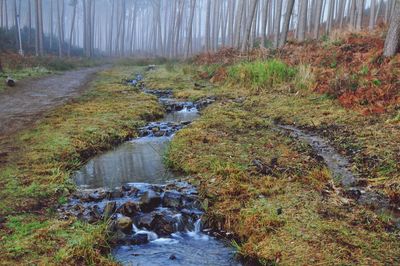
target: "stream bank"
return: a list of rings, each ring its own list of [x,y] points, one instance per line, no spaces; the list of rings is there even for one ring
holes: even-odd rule
[[[152,122],[139,129],[139,137],[131,140],[102,155],[95,157],[74,175],[74,180],[80,188],[71,200],[59,209],[61,218],[67,218],[73,216],[90,223],[95,223],[101,221],[108,221],[108,231],[110,235],[110,242],[114,247],[112,253],[116,260],[124,264],[147,265],[240,265],[234,258],[234,250],[228,247],[222,242],[204,232],[212,232],[211,228],[207,229],[202,229],[202,218],[204,211],[199,199],[197,189],[181,179],[179,175],[170,171],[163,163],[163,155],[169,142],[177,131],[187,126],[199,116],[199,110],[214,102],[215,98],[207,98],[194,102],[186,102],[178,101],[172,98],[172,91],[146,90],[145,93],[156,95],[166,111],[165,117],[160,121]]]

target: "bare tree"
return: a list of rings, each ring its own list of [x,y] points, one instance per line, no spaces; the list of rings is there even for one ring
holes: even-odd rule
[[[251,31],[252,26],[255,14],[256,9],[258,2],[258,0],[252,0],[251,5],[250,11],[251,11],[250,15],[247,19],[245,35],[242,43],[242,47],[241,50],[244,51],[248,48]]]
[[[288,0],[287,5],[286,11],[285,18],[284,22],[283,27],[282,35],[280,39],[279,47],[281,47],[286,43],[287,39],[288,31],[289,31],[290,21],[293,11],[295,0]]]
[[[385,43],[384,54],[387,58],[393,56],[399,51],[400,47],[400,1],[396,0],[395,8],[392,15],[388,33],[386,39]]]
[[[307,14],[308,0],[300,0],[300,12],[298,20],[298,35],[297,37],[299,41],[304,41],[305,39],[306,28]]]
[[[356,28],[357,30],[361,30],[362,26],[363,15],[364,9],[364,5],[365,1],[363,0],[357,0],[356,11],[357,14],[356,19]]]
[[[323,5],[323,1],[321,0],[319,1],[317,1],[316,8],[316,10],[314,22],[314,30],[313,37],[316,39],[320,38],[319,37],[320,27],[321,17]]]
[[[276,1],[275,13],[274,26],[274,40],[273,47],[276,48],[278,47],[280,34],[281,26],[282,7],[282,1]]]
[[[70,58],[71,54],[72,38],[74,30],[75,22],[76,12],[77,4],[77,0],[71,0],[70,4],[73,8],[73,14],[71,24],[71,26],[69,38],[68,55]]]
[[[190,14],[188,28],[188,38],[186,46],[186,57],[190,56],[189,55],[190,50],[192,43],[192,39],[193,25],[194,15],[196,4],[196,0],[191,0],[190,3]]]

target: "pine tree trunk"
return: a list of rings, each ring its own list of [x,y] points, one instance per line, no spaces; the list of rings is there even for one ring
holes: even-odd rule
[[[35,0],[35,34],[35,52],[36,56],[39,56],[39,37],[40,39],[39,30],[39,19],[40,21],[39,14],[39,0]]]
[[[285,18],[283,26],[283,30],[282,35],[280,39],[279,47],[280,47],[284,46],[287,40],[288,33],[290,24],[290,21],[293,11],[295,0],[288,0],[287,5]]]
[[[372,30],[374,29],[375,25],[375,14],[376,0],[371,0],[371,4],[369,18],[369,29]]]
[[[279,42],[281,25],[282,7],[282,1],[278,1],[276,2],[275,13],[274,32],[274,41],[273,46],[274,48],[278,48]]]
[[[251,30],[255,14],[256,8],[257,8],[258,0],[252,0],[251,5],[250,13],[248,18],[247,19],[247,23],[246,27],[245,34],[242,44],[242,49],[241,47],[242,52],[246,51],[247,48],[248,50],[249,45]]]
[[[194,15],[196,4],[196,0],[191,0],[190,3],[190,14],[188,28],[188,38],[186,48],[186,55],[185,53],[186,58],[189,56],[190,50],[192,43],[193,24]]]
[[[384,54],[386,57],[390,57],[395,55],[399,50],[400,48],[400,0],[395,0],[397,1],[395,7],[395,8],[392,12],[391,20],[385,43]]]
[[[73,5],[73,14],[71,24],[71,26],[69,38],[68,54],[69,58],[71,56],[71,52],[72,40],[74,29],[75,24],[76,10],[77,2],[74,2]]]
[[[356,28],[357,30],[361,30],[362,28],[362,24],[364,8],[364,0],[358,0],[356,10],[357,8]]]
[[[358,0],[349,0],[351,1],[350,12],[349,10],[350,14],[350,26],[353,28],[355,28],[355,24],[356,18],[355,20],[356,12],[356,1]]]
[[[61,26],[62,28],[61,21],[61,15],[60,4],[60,0],[57,0],[57,16],[58,34],[58,45],[59,57],[62,57],[62,31]]]
[[[298,40],[301,42],[305,40],[306,27],[307,15],[308,0],[300,0],[301,2],[300,8],[300,12],[298,26]]]

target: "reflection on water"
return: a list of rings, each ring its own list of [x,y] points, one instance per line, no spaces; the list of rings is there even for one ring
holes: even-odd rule
[[[114,150],[97,157],[93,159],[79,171],[74,175],[77,185],[87,188],[95,188],[104,187],[113,189],[114,188],[130,182],[159,183],[163,183],[167,180],[174,177],[166,168],[163,163],[163,155],[170,139],[167,137],[154,138],[146,137],[127,142],[123,144]]]
[[[163,156],[171,137],[144,137],[124,143],[115,149],[104,154],[96,157],[88,162],[83,168],[75,173],[74,178],[77,185],[86,188],[99,188],[101,187],[113,189],[127,183],[136,182],[159,184],[165,183],[166,180],[170,180],[176,178],[163,164]],[[173,122],[192,121],[199,116],[197,108],[185,109],[177,112],[167,113],[162,122]]]

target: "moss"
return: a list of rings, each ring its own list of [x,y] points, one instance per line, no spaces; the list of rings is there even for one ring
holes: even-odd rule
[[[89,225],[70,221],[64,222],[58,221],[52,209],[59,203],[64,202],[69,193],[75,189],[69,178],[71,171],[79,167],[92,156],[136,135],[136,129],[145,123],[146,118],[153,120],[162,116],[163,111],[155,97],[141,93],[131,87],[119,83],[122,77],[144,69],[136,67],[117,66],[109,70],[100,73],[95,81],[91,83],[88,91],[78,99],[48,113],[45,118],[31,128],[17,134],[9,141],[2,140],[1,146],[6,150],[12,150],[5,164],[1,165],[0,176],[1,192],[0,214],[8,218],[5,227],[0,232],[1,241],[0,248],[7,251],[0,256],[2,261],[18,261],[36,264],[101,264],[114,263],[105,257],[101,257],[101,253],[107,252],[106,237],[103,225]],[[30,214],[22,215],[25,211]]]
[[[388,166],[379,169],[378,173],[385,174],[390,178],[378,181],[387,185],[396,180],[393,161],[396,153],[395,142],[400,138],[386,132],[388,128],[393,128],[391,124],[387,125],[385,117],[366,117],[343,108],[334,99],[312,93],[309,88],[313,83],[297,85],[303,81],[294,79],[283,80],[280,85],[267,90],[254,90],[251,82],[233,86],[229,81],[213,92],[220,97],[220,101],[203,111],[203,115],[192,126],[177,133],[168,151],[168,162],[170,166],[192,175],[194,182],[199,184],[203,203],[207,210],[206,219],[209,226],[222,227],[235,235],[235,245],[240,254],[248,258],[255,258],[263,265],[280,264],[286,265],[301,264],[341,264],[345,265],[360,264],[391,264],[400,262],[396,233],[387,232],[386,228],[390,227],[390,221],[361,206],[351,204],[328,187],[332,179],[328,170],[313,158],[310,148],[275,130],[273,120],[306,127],[329,139],[342,153],[358,151],[353,162],[354,168],[363,173],[362,167],[372,176],[374,167],[366,167],[368,155],[373,154]],[[271,168],[267,174],[259,171],[253,164],[254,158]],[[392,193],[393,198],[397,197],[393,189],[383,193]],[[385,141],[377,143],[377,138]],[[294,87],[294,91],[286,88]]]

